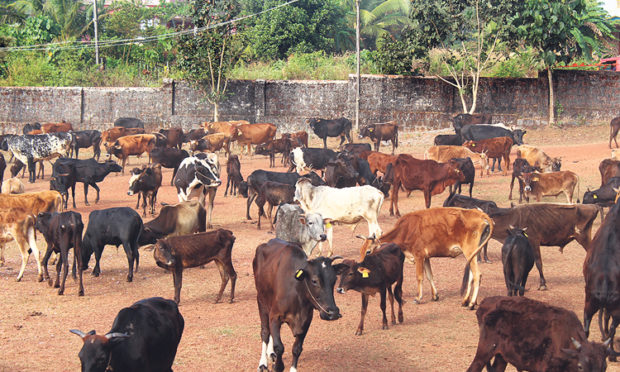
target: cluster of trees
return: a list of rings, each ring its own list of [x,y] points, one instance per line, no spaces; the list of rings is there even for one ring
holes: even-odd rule
[[[364,61],[373,66],[372,72],[411,75],[432,72],[459,91],[464,112],[475,112],[479,78],[503,65],[501,74],[511,75],[507,62],[515,59],[533,69],[546,68],[550,81],[554,66],[580,60],[603,57],[614,26],[596,0],[359,0],[361,12],[361,43]],[[164,26],[173,16],[190,18],[196,32],[173,38],[154,38],[149,42],[131,42],[105,45],[100,52],[106,61],[106,70],[126,71],[128,76],[139,76],[141,81],[156,81],[162,75],[150,73],[163,71],[165,76],[184,78],[203,91],[207,100],[215,105],[226,97],[227,78],[236,66],[254,61],[273,62],[285,60],[292,55],[313,55],[318,52],[330,55],[349,53],[355,48],[356,0],[300,0],[285,5],[286,0],[189,0],[185,2],[166,3],[154,8],[143,7],[138,0],[120,0],[104,9],[102,0],[98,4],[98,23],[102,42],[151,37],[175,31]],[[93,39],[93,7],[90,1],[62,0],[5,0],[0,6],[0,46],[20,46]],[[12,51],[0,48],[0,79],[13,75],[38,76],[19,69],[37,64],[23,64],[24,57],[50,67],[40,71],[43,76],[70,67],[86,76],[76,83],[96,85],[101,69],[94,68],[94,52],[92,48],[69,49],[60,43],[41,51]],[[553,122],[553,107],[550,107],[550,122]],[[551,89],[550,102],[553,106],[553,93]]]

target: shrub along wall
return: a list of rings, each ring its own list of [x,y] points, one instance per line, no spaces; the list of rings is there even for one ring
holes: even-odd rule
[[[150,129],[178,126],[188,129],[212,118],[212,107],[198,92],[182,82],[169,82],[158,88],[110,88],[0,87],[0,118],[4,133],[16,133],[24,123],[67,120],[79,129],[107,129],[117,117],[129,116],[141,118]],[[343,117],[354,119],[356,81],[352,75],[348,81],[230,81],[229,86],[230,97],[220,105],[220,119],[275,123],[283,132],[304,129],[306,119],[310,117],[336,118]],[[364,75],[361,83],[360,124],[395,120],[406,129],[438,129],[450,126],[450,118],[461,112],[460,100],[455,89],[435,78],[420,78],[396,76],[376,76]],[[557,113],[560,121],[566,124],[586,124],[609,121],[620,114],[620,72],[554,71],[554,81]],[[547,124],[548,96],[546,73],[541,73],[539,79],[482,79],[476,112],[492,113],[495,121],[510,125],[531,126]]]

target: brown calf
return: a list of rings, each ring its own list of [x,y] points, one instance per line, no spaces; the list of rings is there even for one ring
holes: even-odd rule
[[[560,172],[543,173],[535,172],[523,173],[521,177],[524,183],[524,197],[528,203],[530,194],[532,194],[536,197],[536,201],[540,202],[542,196],[557,196],[563,192],[567,198],[567,202],[571,204],[575,187],[576,185],[578,188],[578,196],[579,194],[579,178],[574,172],[568,171],[558,171]]]
[[[266,142],[267,143],[256,145],[255,153],[259,155],[268,155],[270,159],[270,167],[275,167],[275,154],[282,153],[282,158],[281,162],[284,166],[284,164],[288,163],[289,154],[293,146],[291,139],[282,137],[282,138],[277,139]]]
[[[375,151],[379,151],[381,141],[388,141],[388,140],[392,142],[392,150],[391,154],[394,155],[395,148],[398,147],[398,125],[393,121],[385,123],[381,123],[371,124],[364,127],[360,129],[359,136],[360,139],[367,137],[374,141],[375,145]]]
[[[463,158],[470,157],[475,166],[476,165],[480,166],[481,176],[486,168],[487,176],[489,173],[488,156],[484,153],[476,153],[463,146],[443,146],[432,146],[425,152],[424,159],[431,159],[440,162],[447,162],[451,159],[456,158]]]
[[[517,158],[523,158],[527,160],[530,165],[541,168],[545,172],[560,171],[561,167],[561,158],[552,158],[545,153],[541,150],[532,146],[525,145],[521,145],[516,147]]]
[[[101,139],[101,143],[107,148],[119,138],[124,136],[140,134],[144,134],[145,132],[143,128],[133,128],[115,127],[102,132]]]
[[[382,172],[385,176],[388,164],[392,163],[396,160],[396,156],[384,154],[379,152],[369,152],[368,154],[364,154],[359,157],[364,158],[365,155],[368,162],[371,172],[376,175],[378,171]]]
[[[610,133],[609,144],[609,148],[611,148],[612,137],[616,145],[616,148],[618,148],[618,144],[616,139],[617,135],[620,130],[620,117],[615,117],[617,118],[612,119],[610,123]]]
[[[620,176],[620,160],[604,159],[599,165],[599,171],[601,175],[601,187],[603,187],[611,178]]]
[[[5,261],[4,256],[4,252],[5,244],[15,240],[22,257],[22,264],[19,273],[17,277],[17,281],[21,281],[28,260],[30,255],[29,250],[31,249],[37,264],[38,274],[38,280],[40,283],[43,279],[41,259],[35,238],[35,217],[28,209],[20,208],[0,208],[0,266],[3,266]]]
[[[237,127],[237,134],[233,137],[237,142],[241,146],[247,145],[247,153],[251,156],[251,144],[261,144],[274,139],[277,128],[274,124],[268,123],[260,123],[258,124],[242,124]]]
[[[180,293],[182,285],[182,269],[202,266],[214,260],[220,272],[222,282],[215,303],[219,302],[230,278],[231,284],[230,304],[234,299],[234,292],[237,275],[232,265],[231,252],[236,238],[230,230],[218,229],[212,231],[188,235],[171,237],[158,240],[155,245],[154,256],[157,265],[173,273],[173,278],[175,290],[175,295],[174,299],[176,303],[180,303]]]
[[[365,257],[368,251],[372,252],[379,243],[396,243],[402,250],[406,257],[415,262],[418,287],[418,296],[415,303],[421,302],[423,293],[422,286],[423,278],[425,273],[431,284],[432,297],[434,301],[438,300],[437,290],[434,283],[430,263],[430,257],[456,257],[463,254],[467,261],[462,290],[467,286],[467,290],[462,302],[462,306],[469,306],[470,310],[475,307],[479,289],[481,274],[475,257],[490,238],[493,231],[493,221],[488,215],[477,209],[450,208],[436,208],[418,211],[407,214],[400,218],[391,230],[385,233],[378,239],[371,237],[366,239],[361,248],[361,257]]]
[[[194,140],[190,141],[190,149],[192,153],[196,151],[205,152],[205,151],[214,152],[224,149],[226,157],[228,157],[230,153],[230,144],[231,138],[229,135],[222,133],[216,133],[207,135],[198,140]]]
[[[62,122],[58,123],[46,123],[41,125],[41,129],[42,133],[46,133],[65,132],[73,131],[73,128],[71,124],[63,120]],[[28,134],[36,134],[32,132]]]
[[[485,153],[488,159],[499,159],[499,167],[501,171],[501,160],[503,159],[505,163],[505,168],[502,175],[507,175],[507,172],[510,168],[510,154],[513,143],[512,137],[497,137],[496,138],[484,139],[477,141],[467,141],[462,145],[477,153]]]
[[[141,155],[144,153],[150,153],[151,151],[155,146],[156,140],[156,136],[152,134],[138,134],[136,135],[125,136],[117,139],[112,146],[107,147],[108,154],[113,155],[122,160],[122,168],[123,166],[122,174],[124,174],[125,166],[128,157],[132,155]],[[150,154],[149,155],[149,163],[150,161]]]
[[[290,133],[286,133],[282,134],[282,138],[286,138],[290,139],[293,143],[293,147],[308,147],[308,133],[305,131],[298,131],[300,132]]]

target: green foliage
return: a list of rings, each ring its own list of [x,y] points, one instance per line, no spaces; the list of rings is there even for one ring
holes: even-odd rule
[[[427,50],[419,41],[420,40],[418,30],[411,28],[405,28],[400,39],[396,39],[390,35],[383,36],[378,43],[378,47],[375,53],[375,60],[378,71],[383,74],[391,74],[416,75],[420,74],[419,68],[414,67],[414,60],[425,57]]]
[[[8,26],[0,29],[0,34],[4,34],[10,38],[13,39],[14,45],[27,45],[42,44],[51,42],[59,36],[61,31],[59,25],[51,18],[45,15],[37,15],[26,19],[22,24],[17,27]]]
[[[262,60],[286,58],[289,54],[311,52],[321,50],[331,54],[336,48],[335,38],[339,31],[345,27],[344,10],[335,0],[300,0],[299,2],[265,13],[254,20],[253,28],[248,29],[247,36],[250,41],[250,55]],[[280,0],[268,0],[263,3],[260,11],[268,9],[285,2]],[[254,12],[260,8],[255,2],[245,0],[243,8]]]
[[[508,54],[508,57],[500,61],[488,71],[485,75],[490,77],[513,78],[537,77],[538,72],[542,67],[542,66],[537,59],[537,54],[530,48],[524,50],[520,50],[516,52]]]

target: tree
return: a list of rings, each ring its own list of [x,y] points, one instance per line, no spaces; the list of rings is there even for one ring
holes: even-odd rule
[[[512,40],[515,40],[515,44],[530,46],[537,52],[537,58],[546,66],[549,89],[549,101],[548,124],[551,125],[555,123],[555,107],[553,83],[553,66],[558,62],[566,64],[575,58],[582,57],[591,60],[594,54],[601,55],[604,51],[606,46],[604,38],[613,38],[611,22],[607,20],[607,14],[597,3],[587,0],[567,0],[550,2],[543,0],[525,0],[522,12],[516,14],[510,21],[512,25]]]
[[[193,22],[200,30],[196,34],[183,37],[179,42],[179,51],[181,55],[178,64],[180,69],[183,73],[184,78],[192,85],[202,91],[207,101],[214,106],[214,120],[219,121],[219,104],[226,97],[226,93],[228,80],[227,73],[239,60],[243,46],[239,24],[229,23],[239,12],[239,6],[235,0],[193,0]]]

